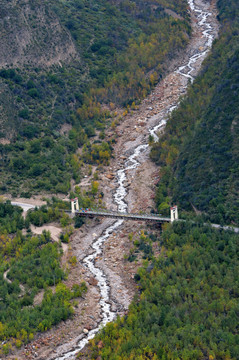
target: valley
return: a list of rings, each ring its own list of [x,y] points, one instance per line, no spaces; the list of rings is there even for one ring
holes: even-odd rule
[[[186,49],[177,59],[172,61],[169,65],[168,73],[165,77],[141,103],[137,109],[131,111],[115,129],[117,136],[114,148],[114,157],[110,162],[109,166],[100,173],[100,188],[104,193],[104,198],[107,208],[120,211],[142,212],[149,212],[154,206],[154,199],[155,187],[158,181],[158,166],[149,160],[149,135],[157,140],[157,133],[163,130],[169,114],[178,106],[179,99],[186,94],[188,79],[192,80],[197,75],[213,41],[217,36],[219,27],[216,17],[217,12],[215,2],[210,3],[199,0],[189,0],[193,31],[192,37]],[[100,221],[94,220],[88,222],[71,236],[70,253],[77,257],[78,263],[67,280],[68,284],[79,277],[88,284],[89,290],[80,302],[72,320],[67,320],[42,335],[38,335],[34,341],[18,352],[18,359],[53,359],[58,360],[75,359],[76,354],[82,351],[89,340],[93,338],[101,326],[121,315],[126,314],[134,295],[138,291],[134,279],[137,269],[142,263],[142,258],[136,263],[127,262],[123,256],[128,253],[131,243],[128,235],[132,232],[139,235],[145,228],[144,224],[140,223],[106,220]],[[155,252],[161,252],[156,247]],[[84,354],[79,357],[84,359]]]

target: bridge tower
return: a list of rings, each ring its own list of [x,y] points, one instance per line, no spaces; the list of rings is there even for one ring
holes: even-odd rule
[[[178,220],[178,210],[177,206],[174,206],[170,208],[171,218],[171,222],[176,221],[174,220]]]
[[[71,212],[74,213],[79,210],[79,204],[77,196],[76,198],[72,199],[71,200]]]

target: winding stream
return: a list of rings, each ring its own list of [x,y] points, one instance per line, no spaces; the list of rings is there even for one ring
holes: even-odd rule
[[[100,290],[101,297],[100,302],[102,316],[102,320],[99,326],[89,332],[83,339],[79,341],[76,347],[72,350],[54,359],[57,360],[74,359],[74,357],[95,335],[99,330],[102,327],[115,318],[116,314],[111,311],[110,298],[110,288],[107,283],[107,279],[102,270],[95,266],[95,258],[99,256],[102,252],[102,246],[105,241],[110,235],[114,231],[121,226],[124,220],[117,220],[105,230],[101,236],[92,243],[93,253],[85,257],[83,261],[85,265],[95,277],[97,279]],[[209,22],[208,18],[210,18],[211,13],[200,8],[195,4],[196,0],[188,0],[188,3],[197,20],[198,31],[202,33],[204,43],[202,47],[188,59],[186,63],[181,65],[175,72],[181,76],[193,82],[194,78],[192,74],[195,69],[194,64],[200,59],[204,59],[212,44],[214,38],[212,25]],[[114,200],[117,205],[118,211],[123,212],[127,212],[128,206],[125,200],[127,193],[124,183],[127,179],[126,174],[128,170],[136,169],[140,163],[138,159],[141,154],[149,150],[149,144],[142,144],[133,149],[133,153],[125,162],[121,169],[117,170],[117,177],[118,187],[114,195]],[[148,131],[156,141],[158,138],[157,133],[165,126],[167,118],[167,114],[170,114],[179,104],[174,102],[169,105],[168,106],[163,113],[159,113],[158,115],[159,123]],[[186,89],[187,85],[182,85],[182,92]]]

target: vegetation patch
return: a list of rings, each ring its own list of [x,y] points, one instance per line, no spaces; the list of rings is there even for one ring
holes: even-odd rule
[[[113,323],[108,324],[91,343],[92,352],[90,358],[113,359],[180,359],[237,359],[239,355],[239,341],[237,332],[239,295],[238,290],[238,278],[239,264],[237,255],[238,249],[238,236],[229,232],[222,232],[205,227],[188,223],[175,223],[172,227],[170,224],[159,239],[162,249],[160,256],[153,259],[151,265],[147,262],[138,272],[136,278],[139,284],[141,294],[139,298],[131,304],[127,315]]]
[[[20,231],[29,227],[30,222],[36,222],[40,225],[36,219],[41,219],[46,214],[50,220],[58,214],[55,210],[44,212],[44,209],[31,212],[27,217],[25,221],[21,214],[21,209],[8,203],[0,203],[0,212],[1,216],[0,227],[0,339],[2,343],[0,350],[0,354],[8,354],[11,350],[13,346],[20,347],[33,339],[36,332],[46,331],[61,321],[65,320],[73,314],[72,299],[82,296],[87,290],[85,283],[78,284],[74,284],[71,290],[61,282],[67,278],[67,273],[60,267],[60,261],[62,253],[62,249],[60,243],[51,241],[50,235],[50,231],[44,231],[40,236],[33,236],[29,231],[26,236]],[[34,299],[40,290],[44,290],[44,294],[42,302],[38,305],[34,305]]]

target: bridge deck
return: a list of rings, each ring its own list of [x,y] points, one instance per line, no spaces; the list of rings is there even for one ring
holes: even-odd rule
[[[130,220],[136,220],[141,221],[139,220],[147,221],[170,222],[171,220],[170,218],[162,217],[153,214],[149,215],[136,214],[132,213],[128,213],[108,211],[104,211],[84,210],[76,210],[75,213],[76,215],[88,217],[98,216],[103,217],[114,218]]]

